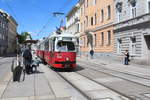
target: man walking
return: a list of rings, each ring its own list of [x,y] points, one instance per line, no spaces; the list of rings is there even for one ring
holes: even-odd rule
[[[25,59],[23,59],[25,67],[25,70],[27,74],[31,74],[29,73],[32,72],[31,67],[32,59],[32,55],[30,50],[30,46],[28,45],[25,49],[23,53],[23,58]]]
[[[92,48],[90,51],[91,59],[93,59],[94,51]]]

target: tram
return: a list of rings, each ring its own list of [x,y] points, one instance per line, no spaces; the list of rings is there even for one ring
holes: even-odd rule
[[[43,41],[39,44],[39,49],[37,51],[37,56],[38,56],[48,64],[52,67],[57,68],[67,68],[72,69],[76,67],[76,50],[75,46],[76,40],[75,36],[74,36],[71,34],[65,34],[67,33],[60,34],[56,34],[56,33],[52,35],[48,38]]]

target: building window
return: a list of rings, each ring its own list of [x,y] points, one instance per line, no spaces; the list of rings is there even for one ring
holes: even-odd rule
[[[135,54],[136,52],[136,37],[135,36],[131,36],[130,38],[130,42],[131,54]]]
[[[83,12],[83,8],[81,8],[81,16]]]
[[[102,32],[101,35],[101,44],[103,47],[104,43],[104,32]]]
[[[91,17],[91,24],[93,27],[93,17]]]
[[[97,38],[95,33],[94,35],[94,44],[96,47],[97,43]]]
[[[122,2],[118,2],[116,5],[117,15],[118,22],[120,22],[122,10]]]
[[[129,0],[129,1],[131,8],[131,12],[132,18],[135,18],[136,16],[136,0]]]
[[[136,38],[137,37],[134,36],[130,37],[130,38],[132,42],[132,43],[136,43]]]
[[[119,23],[121,19],[121,13],[119,11],[117,14],[118,18],[117,16],[118,20]]]
[[[85,30],[86,22],[84,20],[84,27],[83,25],[84,28],[84,32]]]
[[[96,0],[93,0],[93,5],[96,5]]]
[[[136,16],[136,7],[134,7],[130,8],[132,9],[132,18],[135,18]]]
[[[123,39],[119,38],[117,40],[117,53],[120,54],[121,52],[121,48],[122,40]]]
[[[78,22],[77,27],[77,32],[79,32],[79,27],[80,27]]]
[[[108,45],[112,44],[111,43],[111,31],[108,31]]]
[[[88,16],[86,16],[86,25],[88,28]]]
[[[84,37],[83,41],[84,39],[84,43],[83,43],[85,48],[86,44],[86,38]]]
[[[148,3],[148,10],[150,14],[150,0]]]
[[[104,10],[101,10],[101,22],[105,21],[104,20]]]
[[[83,30],[83,24],[81,22],[81,33]]]
[[[109,4],[108,9],[108,19],[112,18],[111,17],[111,8]]]
[[[86,0],[86,7],[88,7],[88,0]]]
[[[95,26],[97,23],[97,16],[95,12]]]

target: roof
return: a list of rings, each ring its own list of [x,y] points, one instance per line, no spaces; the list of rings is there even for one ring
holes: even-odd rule
[[[69,17],[77,11],[78,7],[76,4],[68,13],[66,16],[67,17]]]

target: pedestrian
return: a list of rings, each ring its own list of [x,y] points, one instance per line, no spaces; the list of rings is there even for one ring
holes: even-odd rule
[[[129,57],[129,53],[127,49],[124,53],[125,58],[124,59],[124,65],[128,65],[130,60]]]
[[[23,53],[23,61],[25,66],[25,70],[27,74],[30,74],[32,71],[32,65],[31,67],[32,59],[32,55],[30,50],[30,46],[28,45],[25,49]]]
[[[90,52],[91,59],[93,59],[94,51],[95,50],[91,49]]]

